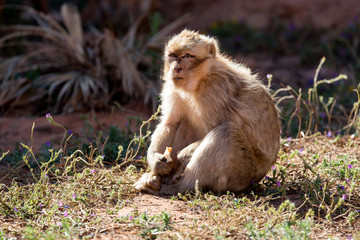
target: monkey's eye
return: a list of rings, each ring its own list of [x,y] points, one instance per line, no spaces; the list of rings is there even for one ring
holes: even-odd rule
[[[187,53],[181,58],[193,58],[194,56]]]
[[[174,53],[171,53],[167,56],[171,59],[169,60],[177,60],[178,56],[178,55]]]

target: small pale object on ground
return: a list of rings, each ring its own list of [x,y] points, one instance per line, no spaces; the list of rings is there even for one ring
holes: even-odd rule
[[[172,149],[172,147],[166,147],[164,154],[165,159],[166,157],[167,162],[173,161],[172,160],[170,156]]]

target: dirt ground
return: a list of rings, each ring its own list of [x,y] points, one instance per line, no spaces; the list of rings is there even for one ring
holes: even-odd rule
[[[34,122],[35,124],[33,135],[35,149],[49,141],[62,139],[64,132],[62,128],[54,126],[47,120],[45,116],[40,117],[0,117],[0,148],[3,152],[14,149],[15,143],[20,142],[26,144],[31,145],[31,129]],[[137,116],[146,121],[152,114],[152,110],[143,106],[137,101],[125,106],[122,112],[108,113],[104,112],[98,113],[77,113],[66,115],[54,115],[53,117],[56,122],[64,125],[74,132],[80,132],[84,125],[84,121],[81,116],[87,116],[92,125],[95,130],[100,130],[103,126],[115,125],[120,127],[125,127],[127,123],[127,116]],[[192,222],[194,218],[198,218],[197,214],[190,210],[186,202],[177,200],[171,200],[167,198],[160,197],[147,194],[139,193],[133,200],[131,205],[123,208],[118,213],[119,217],[129,215],[135,211],[142,212],[146,212],[150,215],[155,215],[160,214],[164,211],[171,215],[172,222],[178,225],[188,224]],[[121,236],[121,239],[136,239],[140,236],[135,232],[129,232],[122,229],[109,227],[100,230],[95,238],[98,239],[113,239]],[[101,211],[96,214],[106,215],[106,211]],[[95,122],[94,118],[98,119]]]
[[[64,134],[64,129],[53,125],[47,120],[45,116],[31,117],[27,116],[13,117],[0,117],[0,148],[3,151],[14,149],[16,141],[24,144],[31,145],[31,133],[32,125],[35,124],[33,135],[33,137],[35,148],[38,148],[42,145],[53,140],[61,140]],[[114,111],[114,113],[106,112],[75,113],[66,115],[51,115],[56,122],[65,126],[74,133],[79,133],[84,126],[84,120],[83,118],[85,115],[96,132],[103,127],[107,127],[111,125],[115,125],[121,128],[125,127],[128,122],[127,117],[132,116],[136,116],[146,120],[151,116],[152,111],[149,107],[145,107],[140,101],[135,101],[125,106],[120,110]]]

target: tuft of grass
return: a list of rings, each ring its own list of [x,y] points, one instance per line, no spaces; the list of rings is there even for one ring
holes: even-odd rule
[[[304,136],[321,131],[325,131],[330,134],[347,130],[346,133],[349,133],[351,129],[357,131],[356,122],[358,115],[359,97],[357,102],[355,102],[349,115],[341,116],[345,114],[339,110],[343,110],[334,97],[325,97],[319,93],[319,86],[325,84],[332,84],[340,81],[347,80],[347,75],[342,74],[330,79],[319,79],[319,73],[326,59],[323,56],[316,70],[313,80],[313,86],[307,90],[307,93],[303,93],[301,88],[297,91],[290,86],[276,90],[272,95],[275,100],[276,98],[276,105],[277,107],[289,105],[289,101],[293,101],[292,107],[288,107],[281,112],[287,125],[284,125],[287,136],[295,134],[289,131],[292,130],[297,129],[296,137]],[[336,123],[331,120],[341,117],[348,120],[343,120]],[[271,86],[272,75],[268,75],[268,86]],[[353,90],[358,94],[358,89]],[[290,125],[297,123],[298,126]],[[297,121],[293,121],[295,117]],[[328,119],[325,123],[324,119]]]

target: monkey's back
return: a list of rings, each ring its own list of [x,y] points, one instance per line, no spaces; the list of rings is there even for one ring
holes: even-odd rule
[[[206,125],[215,127],[224,122],[231,121],[240,127],[247,137],[261,169],[268,169],[275,162],[280,145],[280,123],[278,115],[278,111],[273,102],[268,90],[247,67],[230,60],[222,56],[217,59],[216,63],[211,69],[211,73],[203,83],[196,95],[194,95],[194,102],[199,106],[193,109],[207,121]]]

